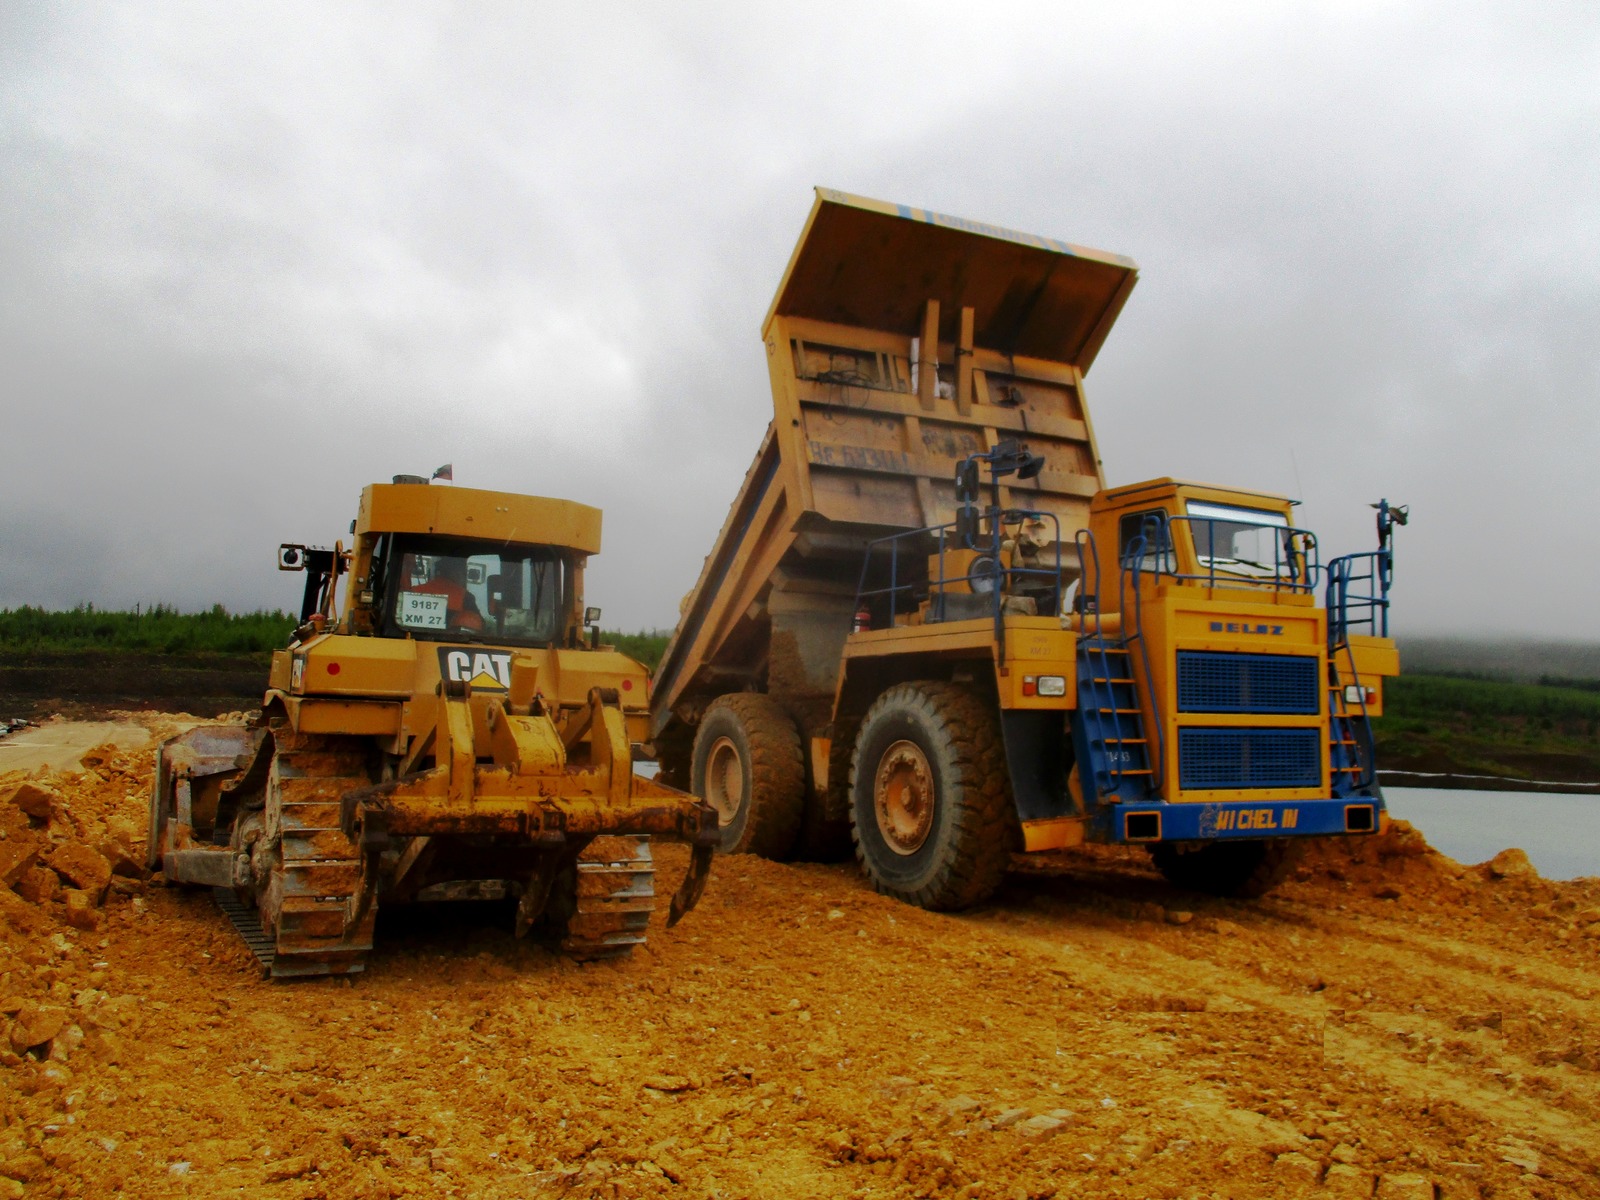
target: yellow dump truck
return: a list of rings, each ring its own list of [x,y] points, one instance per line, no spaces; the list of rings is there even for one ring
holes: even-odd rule
[[[1391,529],[1406,513],[1381,506],[1379,550],[1321,563],[1315,534],[1295,526],[1293,501],[1260,492],[1163,479],[1106,489],[1083,381],[1137,279],[1131,260],[1038,236],[821,190],[763,326],[775,416],[692,592],[656,677],[650,732],[664,772],[718,810],[723,850],[822,856],[849,844],[879,890],[937,910],[978,903],[998,884],[1010,854],[1097,842],[1146,844],[1159,868],[1178,884],[1230,894],[1257,894],[1274,884],[1297,838],[1375,833],[1384,817],[1368,722],[1399,659],[1387,632]]]
[[[360,971],[369,949],[379,900],[515,899],[515,932],[542,936],[581,960],[625,953],[644,939],[654,897],[650,837],[693,844],[689,873],[672,901],[669,925],[695,904],[703,887],[717,828],[714,812],[692,796],[633,773],[635,750],[647,737],[649,674],[641,664],[597,642],[598,609],[584,608],[584,563],[600,549],[601,513],[565,500],[444,486],[405,475],[362,490],[351,549],[281,545],[279,569],[307,572],[301,623],[288,647],[274,654],[262,710],[247,726],[203,726],[161,744],[150,812],[149,865],[172,883],[208,886],[274,977]]]

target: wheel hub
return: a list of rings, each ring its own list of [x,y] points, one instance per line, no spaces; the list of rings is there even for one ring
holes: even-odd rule
[[[719,826],[726,826],[735,820],[744,799],[744,774],[738,748],[730,737],[722,736],[714,742],[707,757],[705,773],[705,799],[717,813]]]
[[[934,790],[932,773],[925,754],[914,742],[902,740],[891,745],[881,758],[875,777],[875,812],[879,831],[886,845],[896,854],[907,856],[914,854],[923,846],[932,828],[934,811]]]

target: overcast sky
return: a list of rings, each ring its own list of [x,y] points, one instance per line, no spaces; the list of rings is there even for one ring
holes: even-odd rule
[[[760,323],[819,184],[1117,251],[1138,261],[1142,277],[1086,387],[1110,485],[1166,474],[1295,494],[1327,554],[1370,547],[1370,500],[1410,502],[1414,524],[1400,532],[1395,624],[1402,633],[1491,632],[1600,640],[1600,7],[1575,4],[802,4],[44,4],[12,0],[0,6],[0,605],[294,607],[300,579],[273,570],[278,541],[331,542],[346,530],[362,483],[453,462],[457,483],[569,497],[605,508],[605,548],[589,579],[610,628],[671,627],[771,415]]]

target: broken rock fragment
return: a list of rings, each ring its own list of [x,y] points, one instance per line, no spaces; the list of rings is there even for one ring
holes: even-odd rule
[[[89,847],[76,843],[67,843],[57,847],[48,857],[47,864],[64,882],[91,895],[97,905],[103,897],[112,875],[112,866],[103,855]]]
[[[28,1001],[22,1005],[12,1023],[10,1031],[10,1043],[16,1053],[21,1054],[34,1047],[45,1045],[67,1026],[69,1016],[65,1010]]]

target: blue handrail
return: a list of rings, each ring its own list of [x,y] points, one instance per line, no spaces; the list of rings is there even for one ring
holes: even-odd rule
[[[977,550],[990,556],[995,565],[989,607],[1003,655],[1004,642],[1003,604],[1007,591],[1014,591],[1018,581],[1036,579],[1048,582],[1051,610],[1059,614],[1062,590],[1061,529],[1058,515],[1029,509],[1008,509],[984,514],[983,519],[990,524],[989,537],[959,538],[960,522],[953,522],[904,531],[872,540],[867,545],[856,594],[856,608],[880,597],[888,597],[888,626],[893,627],[902,610],[901,596],[906,593],[910,602],[902,607],[907,613],[917,609],[919,589],[926,586],[929,598],[943,597],[952,585],[969,582],[968,574],[948,576],[945,559],[948,550],[962,548]],[[1005,525],[1019,525],[1028,520],[1048,521],[1054,528],[1054,567],[1001,567],[1002,533]],[[930,537],[937,539],[937,577],[901,582],[900,555],[903,542]],[[867,583],[879,549],[887,547],[889,555],[887,587],[868,588]],[[927,556],[924,548],[917,557]]]
[[[1325,602],[1328,619],[1328,640],[1330,648],[1343,644],[1354,631],[1387,638],[1389,631],[1389,596],[1393,575],[1393,553],[1387,548],[1374,551],[1350,554],[1333,559],[1328,563]]]

